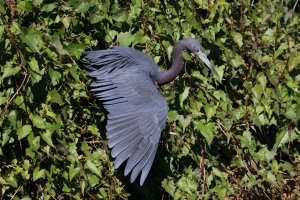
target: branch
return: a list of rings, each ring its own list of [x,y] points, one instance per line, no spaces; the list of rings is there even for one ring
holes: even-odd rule
[[[298,0],[296,0],[296,1],[292,10],[293,10],[293,13],[298,3]]]
[[[6,111],[9,106],[14,98],[18,95],[21,89],[25,84],[26,81],[27,83],[28,74],[25,74],[25,75],[21,84],[17,89],[16,91],[9,100],[6,104],[5,108],[3,109],[0,115],[2,117],[3,115]]]

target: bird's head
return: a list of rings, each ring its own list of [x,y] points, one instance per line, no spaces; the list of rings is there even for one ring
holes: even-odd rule
[[[212,72],[218,76],[218,75],[212,64],[204,53],[204,50],[202,46],[196,39],[192,38],[188,38],[183,40],[186,42],[184,42],[187,48],[201,59],[209,68]]]

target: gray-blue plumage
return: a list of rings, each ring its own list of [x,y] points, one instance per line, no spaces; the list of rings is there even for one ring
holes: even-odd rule
[[[91,91],[95,92],[95,96],[103,102],[105,109],[109,112],[107,126],[106,126],[109,148],[112,148],[111,154],[115,159],[115,167],[118,168],[123,162],[127,160],[124,174],[127,175],[131,172],[131,182],[133,182],[141,171],[140,185],[143,185],[153,163],[157,149],[162,129],[164,128],[167,119],[168,105],[159,91],[155,83],[162,84],[166,83],[175,78],[183,68],[183,61],[181,53],[186,48],[190,50],[196,54],[216,73],[211,64],[201,50],[202,48],[198,41],[192,38],[188,38],[180,41],[175,45],[173,54],[171,70],[161,71],[155,62],[145,54],[132,48],[116,46],[106,50],[101,50],[88,52],[84,52],[85,58],[83,62],[86,68],[90,70],[89,76],[96,79],[91,85]]]

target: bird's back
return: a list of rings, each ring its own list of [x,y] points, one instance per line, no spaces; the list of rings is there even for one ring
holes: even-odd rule
[[[121,73],[126,67],[128,63],[130,67],[131,66],[137,66],[136,70],[137,69],[149,74],[151,78],[154,82],[160,71],[159,68],[152,58],[140,51],[133,48],[122,46],[114,46],[107,50],[101,50],[89,52],[83,52],[88,60],[89,58],[90,67],[94,72],[96,69],[100,69],[99,63],[104,65],[100,67],[106,67],[110,68],[117,69],[118,73]],[[114,66],[107,65],[110,61],[114,61]],[[98,67],[94,67],[98,65]],[[89,68],[89,66],[86,67]]]

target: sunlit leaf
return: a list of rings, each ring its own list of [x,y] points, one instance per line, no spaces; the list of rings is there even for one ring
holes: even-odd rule
[[[242,47],[243,45],[243,38],[242,34],[239,33],[234,31],[231,31],[230,33],[235,43],[237,43],[239,47]]]
[[[32,132],[32,128],[31,125],[25,125],[21,127],[17,130],[18,140],[20,140],[28,135]]]
[[[300,52],[297,52],[290,54],[289,60],[288,61],[288,65],[287,63],[289,70],[293,70],[296,66],[300,64]]]
[[[184,92],[179,96],[180,100],[180,106],[183,107],[183,103],[186,98],[188,97],[189,93],[190,87],[186,87],[184,90]]]
[[[66,45],[65,49],[69,54],[76,57],[77,59],[80,58],[80,57],[85,49],[87,45],[85,44],[72,44],[67,46]]]
[[[102,176],[100,172],[99,168],[97,168],[97,167],[92,161],[88,160],[87,159],[85,166],[95,174],[99,177],[101,178]]]
[[[135,37],[129,32],[123,32],[119,34],[118,33],[117,40],[118,41],[120,46],[128,46],[133,42]]]
[[[200,132],[204,137],[209,145],[210,145],[214,137],[214,132],[213,132],[215,127],[214,123],[209,123],[206,125],[205,125],[200,121],[199,121],[196,126],[196,130],[200,131]]]
[[[21,68],[19,66],[13,67],[9,65],[10,66],[5,67],[4,70],[2,77],[3,79],[14,75],[18,73],[19,72]]]

